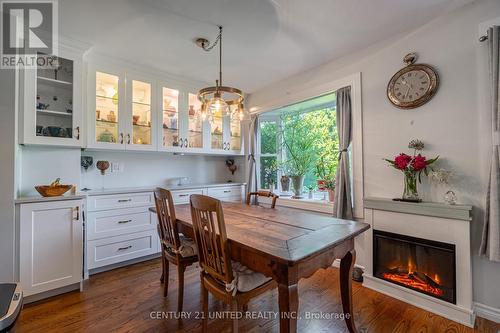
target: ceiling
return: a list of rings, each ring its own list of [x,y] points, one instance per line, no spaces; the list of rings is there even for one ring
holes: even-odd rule
[[[217,76],[218,53],[214,50],[208,54],[193,43],[197,37],[204,37],[212,41],[217,34],[217,25],[223,25],[223,67],[224,83],[251,92],[292,75],[361,49],[406,31],[410,31],[443,14],[473,0],[256,0],[59,0],[59,30],[61,35],[90,43],[93,51],[190,78],[212,83]]]

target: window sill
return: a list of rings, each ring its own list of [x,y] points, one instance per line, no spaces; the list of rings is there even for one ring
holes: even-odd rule
[[[330,214],[334,213],[333,212],[333,202],[329,202],[324,200],[312,199],[302,198],[304,199],[293,199],[290,197],[282,197],[280,196],[277,200],[276,206],[280,206],[294,208],[312,211]],[[258,201],[267,204],[271,204],[272,200],[269,198],[264,198],[260,197]]]

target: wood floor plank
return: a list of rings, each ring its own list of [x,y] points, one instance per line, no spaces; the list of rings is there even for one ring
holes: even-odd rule
[[[101,333],[148,332],[201,332],[201,319],[152,319],[150,314],[158,312],[175,312],[177,304],[177,285],[175,267],[171,267],[172,271],[169,275],[169,293],[167,298],[162,297],[162,286],[159,280],[161,269],[160,259],[156,259],[92,276],[85,284],[84,293],[72,292],[25,306],[21,314],[15,333],[50,332],[63,333],[95,332]],[[353,283],[353,292],[355,320],[360,332],[380,333],[497,333],[500,329],[500,325],[481,318],[477,320],[476,329],[471,329],[403,302],[363,287],[358,283]],[[305,319],[306,312],[314,314],[332,314],[341,312],[340,293],[338,286],[338,270],[334,268],[318,270],[310,279],[304,279],[299,282],[299,313],[303,318],[298,321],[298,331],[307,333],[328,332],[348,332],[342,320]],[[200,299],[199,268],[195,265],[186,269],[184,309],[193,316],[201,310]],[[267,332],[273,333],[279,331],[279,320],[276,318],[240,319],[240,331],[256,333]],[[250,301],[249,308],[250,313],[276,313],[278,309],[277,291],[274,290]],[[231,332],[231,320],[209,320],[209,331],[214,332]],[[229,310],[222,302],[209,297],[209,309],[211,313]]]

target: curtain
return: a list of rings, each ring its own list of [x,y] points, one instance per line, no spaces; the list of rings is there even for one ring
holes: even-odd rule
[[[499,56],[500,50],[500,26],[495,26],[488,29],[488,37],[487,41],[488,45],[490,78],[491,98],[492,124],[492,150],[489,179],[486,197],[486,202],[485,217],[480,250],[480,254],[487,256],[489,260],[493,261],[500,262],[500,160],[500,120],[499,81],[499,64],[500,60]]]
[[[256,162],[255,156],[257,152],[257,148],[258,125],[258,115],[252,115],[250,122],[249,135],[249,144],[248,167],[248,175],[247,190],[247,194],[251,192],[257,191],[258,187],[257,171]],[[257,204],[257,196],[253,196],[252,200],[254,200]]]
[[[352,129],[351,114],[351,106],[350,87],[344,87],[336,91],[336,109],[337,133],[339,140],[339,160],[336,175],[336,185],[334,199],[333,215],[338,218],[348,219],[352,219],[353,215],[352,211],[351,188],[349,172],[349,156],[348,149],[351,142]]]

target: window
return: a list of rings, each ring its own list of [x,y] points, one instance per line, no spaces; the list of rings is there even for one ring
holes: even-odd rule
[[[337,168],[338,140],[336,128],[335,93],[325,95],[271,111],[262,115],[260,119],[260,152],[259,156],[260,176],[260,185],[262,189],[268,189],[272,186],[274,190],[278,190],[282,196],[293,193],[284,193],[278,181],[284,174],[290,176],[299,174],[304,175],[304,184],[303,189],[304,197],[308,198],[307,190],[312,189],[313,193],[313,199],[327,199],[326,192],[318,190],[318,180],[333,180]]]
[[[277,184],[278,150],[278,142],[277,138],[278,128],[278,122],[275,120],[260,121],[260,188],[270,188],[271,184]]]

